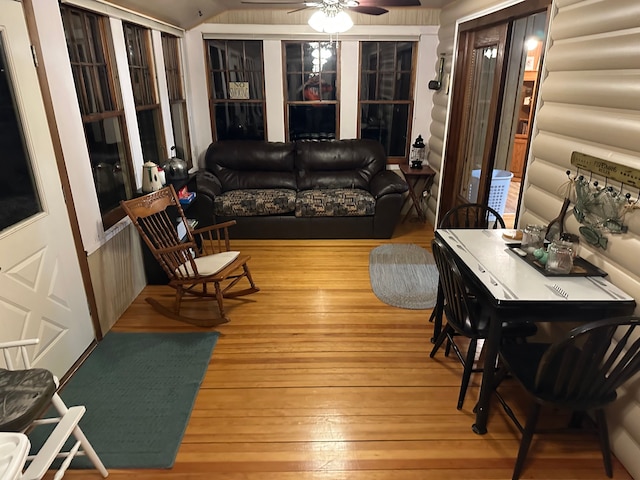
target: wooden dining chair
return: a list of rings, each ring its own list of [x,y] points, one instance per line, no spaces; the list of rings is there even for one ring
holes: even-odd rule
[[[79,425],[81,419],[86,411],[83,405],[67,407],[57,392],[58,380],[50,371],[42,368],[32,368],[28,350],[39,343],[39,339],[27,339],[0,343],[0,348],[6,368],[0,368],[0,431],[25,433],[41,425],[56,425],[38,451],[27,456],[21,467],[22,472],[18,478],[22,480],[37,480],[43,478],[56,458],[63,458],[62,462],[53,478],[60,480],[75,456],[87,456],[99,473],[106,479],[108,472]],[[43,415],[51,405],[55,409],[57,416],[45,418]],[[70,437],[76,440],[68,450],[64,450],[65,444]]]
[[[488,366],[474,368],[478,340],[488,338],[489,318],[474,294],[469,289],[452,253],[445,244],[436,238],[432,242],[432,251],[439,274],[444,297],[443,310],[447,320],[446,324],[440,333],[430,354],[432,359],[446,339],[447,343],[445,355],[449,355],[449,348],[452,348],[463,367],[463,372],[457,405],[457,410],[462,408],[472,372],[480,372]],[[537,330],[535,324],[528,322],[504,322],[502,326],[502,335],[506,342],[527,337],[535,334]],[[455,340],[455,336],[463,336],[469,339],[466,355],[462,354],[460,347]]]
[[[522,345],[502,345],[500,350],[501,368],[497,375],[496,395],[507,414],[522,434],[522,438],[513,472],[512,479],[516,480],[520,477],[536,427],[542,405],[567,409],[581,414],[593,410],[606,475],[611,478],[613,474],[610,448],[604,407],[617,399],[617,389],[640,371],[640,317],[618,317],[587,323],[570,331],[561,339],[553,343],[529,343]],[[532,402],[524,428],[497,388],[508,374],[524,388]],[[573,416],[571,427],[579,427],[574,420],[582,416]]]
[[[229,321],[224,308],[223,299],[248,295],[259,291],[253,280],[247,263],[251,257],[230,249],[229,227],[236,225],[234,220],[194,230],[190,228],[173,186],[170,185],[160,190],[137,198],[121,202],[122,207],[132,221],[150,251],[166,273],[169,279],[168,285],[176,290],[173,309],[167,308],[150,296],[145,300],[162,314],[174,319],[205,327],[218,325]],[[201,319],[180,315],[181,303],[184,295],[216,299],[219,315],[215,318]],[[246,279],[249,284],[245,289],[233,289],[242,279]]]
[[[487,205],[476,203],[468,204],[461,204],[447,211],[439,223],[439,228],[451,229],[458,228],[468,229],[499,228],[505,228],[505,224],[503,219],[499,213]],[[432,342],[437,338],[441,331],[442,321],[443,305],[444,297],[440,283],[438,285],[435,305],[430,316],[429,321],[434,324],[434,328]]]

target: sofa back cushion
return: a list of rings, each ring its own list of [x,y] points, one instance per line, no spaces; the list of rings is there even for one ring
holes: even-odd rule
[[[220,181],[223,191],[242,189],[259,189],[276,188],[296,190],[296,177],[294,171],[294,143],[236,140],[214,142],[210,145],[205,156],[205,168],[217,176]]]
[[[377,141],[365,139],[350,139],[346,140],[305,140],[296,142],[295,157],[298,189],[303,190],[337,188],[356,188],[368,190],[370,182],[374,175],[386,168],[386,157],[383,146]]]

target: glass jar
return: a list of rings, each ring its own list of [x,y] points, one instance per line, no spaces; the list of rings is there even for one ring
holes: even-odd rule
[[[521,244],[521,249],[527,252],[532,254],[536,250],[543,247],[544,242],[545,228],[540,225],[527,225],[524,230],[522,239]]]
[[[574,260],[578,256],[578,252],[580,240],[579,236],[575,234],[569,233],[562,233],[559,239],[565,242],[569,243],[572,249]]]
[[[555,274],[569,274],[573,267],[573,250],[570,243],[558,240],[551,243],[548,248],[548,253],[547,262],[545,266],[546,270]]]

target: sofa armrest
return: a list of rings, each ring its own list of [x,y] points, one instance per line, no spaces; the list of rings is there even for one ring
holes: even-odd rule
[[[385,195],[392,193],[405,193],[408,189],[408,183],[394,172],[389,170],[383,170],[373,177],[370,184],[370,193],[377,199]]]
[[[222,194],[222,187],[220,182],[216,176],[205,170],[201,170],[195,173],[195,189],[199,196],[202,194],[210,197],[212,201],[218,195]]]

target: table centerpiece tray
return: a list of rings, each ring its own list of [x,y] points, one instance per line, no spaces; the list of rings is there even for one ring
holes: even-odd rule
[[[573,261],[573,267],[570,273],[556,273],[550,272],[545,269],[545,266],[536,259],[533,254],[529,253],[525,256],[522,256],[515,252],[513,253],[534,268],[542,274],[549,277],[591,276],[597,276],[604,277],[608,275],[606,272],[579,256],[575,257]],[[506,246],[511,250],[518,248],[522,245],[514,243]]]

